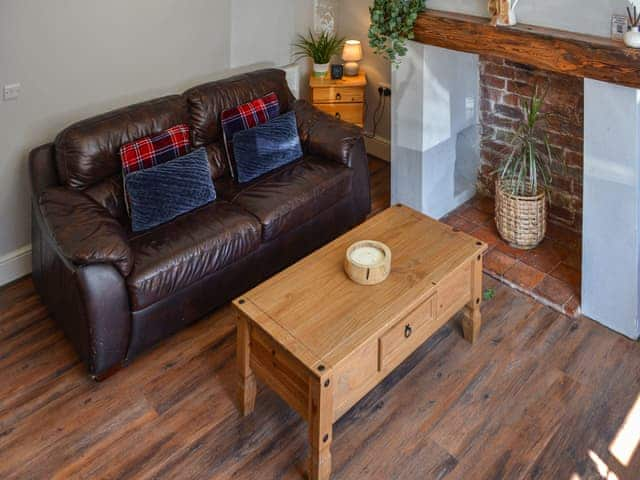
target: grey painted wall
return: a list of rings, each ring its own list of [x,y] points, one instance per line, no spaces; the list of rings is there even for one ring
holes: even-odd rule
[[[290,44],[295,33],[307,31],[313,25],[313,0],[220,0],[64,0],[0,0],[0,86],[17,82],[22,84],[21,97],[13,101],[0,101],[0,271],[0,285],[17,252],[28,251],[30,240],[29,187],[27,177],[27,155],[30,149],[53,139],[57,132],[70,123],[107,110],[168,93],[175,93],[196,83],[227,75],[230,67],[242,67],[256,62],[281,64],[289,62]],[[262,28],[262,24],[277,25],[282,20],[287,28]],[[30,262],[24,255],[19,268],[22,274]]]

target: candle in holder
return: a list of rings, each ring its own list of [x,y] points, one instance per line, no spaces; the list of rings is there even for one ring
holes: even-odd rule
[[[370,246],[361,246],[352,251],[351,255],[351,259],[355,262],[361,265],[369,267],[378,264],[384,257],[384,253],[381,249]]]
[[[391,252],[389,248],[382,243],[373,241],[365,241],[355,243],[347,250],[344,267],[347,274],[354,282],[364,285],[374,285],[383,282],[389,275],[391,268]]]

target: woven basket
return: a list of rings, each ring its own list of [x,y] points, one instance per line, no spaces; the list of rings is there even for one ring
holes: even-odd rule
[[[496,191],[495,216],[497,229],[504,240],[509,243],[512,247],[526,250],[534,248],[543,240],[546,233],[547,223],[547,205],[545,192],[541,187],[535,195],[525,196],[518,196],[510,193],[513,180],[504,179],[496,181]]]

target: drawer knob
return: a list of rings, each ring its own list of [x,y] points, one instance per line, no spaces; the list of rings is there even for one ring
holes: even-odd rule
[[[341,94],[339,93],[337,93],[336,96],[336,100],[341,100],[342,98]]]
[[[413,330],[410,324],[405,326],[404,335],[406,339],[407,337],[407,339],[411,337]]]
[[[340,112],[337,112],[335,115],[335,116],[337,119],[341,119],[341,115]]]

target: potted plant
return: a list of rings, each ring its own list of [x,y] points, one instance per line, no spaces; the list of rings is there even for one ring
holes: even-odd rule
[[[334,33],[324,32],[315,35],[310,30],[308,36],[299,35],[297,42],[293,45],[295,49],[294,54],[295,60],[302,58],[308,57],[312,59],[314,63],[314,76],[323,77],[327,74],[332,57],[340,53],[344,43],[344,38],[338,38]]]
[[[498,177],[496,184],[496,225],[500,234],[511,246],[521,249],[533,249],[545,238],[547,222],[547,195],[551,180],[550,164],[553,160],[548,138],[543,132],[547,119],[546,114],[541,111],[546,94],[540,94],[537,86],[531,98],[523,103],[523,119],[510,139],[503,159],[497,171]]]
[[[371,23],[368,34],[369,42],[375,53],[387,58],[396,68],[400,65],[401,57],[405,56],[407,52],[406,42],[414,38],[414,27],[419,13],[424,10],[425,0],[375,0],[370,9]]]

